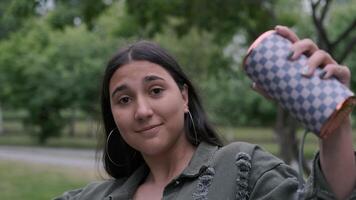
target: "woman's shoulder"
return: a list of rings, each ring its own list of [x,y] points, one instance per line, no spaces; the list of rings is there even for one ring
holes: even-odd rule
[[[257,162],[262,159],[265,163],[265,159],[272,160],[276,162],[280,163],[284,162],[280,160],[280,159],[269,152],[266,151],[262,148],[259,145],[245,142],[233,142],[220,148],[217,152],[217,156],[224,156],[222,157],[231,156],[235,156],[236,160],[239,156],[240,155],[244,155],[248,157],[253,162]]]
[[[245,152],[249,153],[254,151],[254,149],[258,148],[258,145],[250,143],[244,142],[232,142],[220,148],[220,151],[225,154],[228,153]]]
[[[251,176],[259,176],[264,173],[281,165],[285,165],[283,161],[269,152],[266,151],[258,145],[245,142],[234,142],[220,148],[215,155],[215,159],[217,163],[230,163],[233,161],[234,165],[248,166],[251,170],[252,173]]]
[[[119,187],[125,182],[126,178],[121,178],[123,179],[110,179],[99,181],[95,181],[90,183],[82,188],[67,191],[60,196],[53,199],[54,200],[75,200],[84,199],[88,200],[95,199],[102,199]]]
[[[293,186],[293,187],[297,185],[297,173],[280,159],[272,154],[266,151],[258,145],[244,142],[234,142],[232,143],[220,148],[215,155],[214,163],[217,168],[223,169],[224,173],[228,172],[233,177],[237,180],[236,186],[240,192],[237,194],[245,196],[252,191],[256,192],[254,189],[256,185],[260,185],[257,192],[266,191],[282,183],[285,183]],[[264,184],[268,179],[268,185]]]

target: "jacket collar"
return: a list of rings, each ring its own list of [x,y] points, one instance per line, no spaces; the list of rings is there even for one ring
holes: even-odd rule
[[[206,168],[210,166],[214,153],[217,151],[218,147],[212,145],[205,142],[201,142],[198,147],[192,158],[192,159],[189,164],[182,173],[181,176],[192,177],[199,176],[201,172],[205,170]]]
[[[179,177],[196,177],[200,175],[211,163],[214,153],[217,151],[218,147],[212,145],[205,142],[201,142],[195,152],[190,162]],[[147,176],[149,172],[149,168],[145,165],[142,165],[124,182],[122,186],[118,186],[119,188],[111,193],[108,197],[108,199],[130,199],[133,197],[134,193],[138,187]]]
[[[143,165],[138,168],[135,171],[122,185],[117,185],[118,188],[111,193],[106,199],[110,200],[113,199],[132,199],[134,193],[140,184],[145,178],[148,175],[149,171],[148,167],[145,165]]]

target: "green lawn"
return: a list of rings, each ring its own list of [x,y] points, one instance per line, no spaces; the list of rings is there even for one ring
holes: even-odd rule
[[[219,127],[218,132],[222,134],[224,138],[228,141],[243,141],[260,145],[262,147],[273,154],[278,156],[279,148],[271,128],[255,127]],[[97,145],[97,137],[87,137],[84,131],[76,137],[70,137],[67,135],[57,138],[50,138],[45,146],[52,147],[86,148],[91,149],[95,149]],[[27,135],[21,134],[7,134],[5,135],[0,135],[0,145],[13,145],[34,146],[38,145],[34,139]],[[310,133],[307,137],[304,150],[307,159],[311,159],[315,153],[318,148],[318,138],[314,135]],[[304,130],[299,130],[297,135],[299,139],[300,139]],[[356,136],[354,133],[354,140],[354,144],[356,144]],[[85,124],[81,124],[82,130]]]
[[[44,146],[49,147],[57,147],[78,148],[82,148],[91,149],[96,148],[97,144],[97,139],[94,137],[74,137],[64,136],[62,137],[50,138]],[[11,145],[30,146],[38,146],[38,144],[35,138],[28,136],[30,135],[16,134],[9,134],[5,135],[1,135],[0,138],[0,145]]]
[[[261,147],[275,155],[278,156],[279,148],[278,144],[275,138],[272,128],[254,127],[241,127],[237,128],[231,127],[221,127],[217,130],[229,141],[242,141],[260,145]],[[312,159],[319,147],[318,144],[318,139],[313,133],[309,133],[306,138],[304,149],[304,154],[306,159]],[[305,130],[298,130],[297,136],[300,141]],[[354,147],[356,150],[356,133],[353,131],[353,139]]]
[[[98,178],[95,177],[94,172],[91,172],[80,169],[79,171],[72,168],[61,167],[50,165],[31,164],[19,162],[1,160],[0,165],[0,199],[9,200],[21,199],[26,200],[47,200],[59,195],[68,190],[85,186],[89,182]]]

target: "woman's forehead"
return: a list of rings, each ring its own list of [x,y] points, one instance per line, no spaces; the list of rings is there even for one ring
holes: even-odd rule
[[[156,80],[173,81],[173,77],[168,73],[166,69],[159,65],[148,61],[133,61],[118,68],[113,75],[110,81],[110,86],[115,85],[129,81],[137,80],[138,81],[142,81],[145,83],[154,80]]]
[[[123,65],[117,69],[113,76],[116,75],[117,75],[123,78],[126,77],[134,75],[142,75],[140,76],[159,74],[166,76],[170,76],[170,75],[165,68],[164,68],[160,65],[147,61],[133,61],[129,63],[124,65]]]

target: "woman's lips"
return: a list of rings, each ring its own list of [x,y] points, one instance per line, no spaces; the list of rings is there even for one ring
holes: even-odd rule
[[[157,131],[158,131],[159,127],[163,124],[159,124],[155,125],[147,126],[136,131],[134,132],[141,133],[145,133],[143,134],[149,133],[153,133]]]

